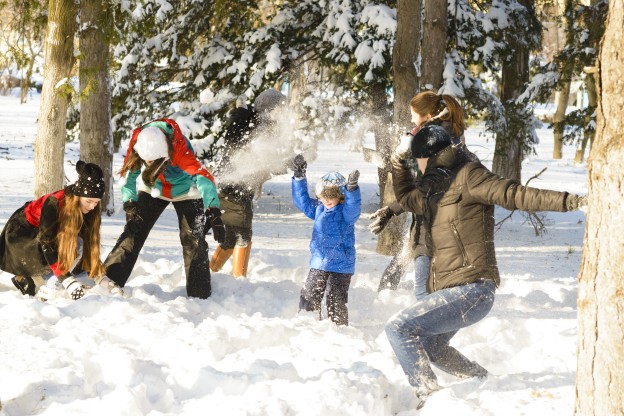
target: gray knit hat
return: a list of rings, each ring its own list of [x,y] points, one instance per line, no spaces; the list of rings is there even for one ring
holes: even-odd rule
[[[255,109],[258,114],[266,113],[270,112],[279,106],[287,104],[287,97],[282,94],[273,88],[269,88],[258,95],[254,101],[254,105]]]

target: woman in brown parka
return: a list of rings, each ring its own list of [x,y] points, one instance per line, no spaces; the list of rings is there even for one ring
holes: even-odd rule
[[[429,295],[392,317],[384,329],[410,384],[414,387],[418,402],[417,406],[421,408],[427,396],[439,388],[430,364],[458,377],[486,377],[487,371],[478,364],[469,360],[448,343],[459,329],[472,325],[485,317],[493,305],[495,288],[499,285],[500,279],[495,256],[494,239],[494,206],[498,205],[509,210],[540,211],[573,211],[586,204],[587,198],[572,194],[523,186],[512,180],[501,178],[490,171],[478,161],[473,161],[460,146],[452,145],[450,134],[443,127],[433,125],[424,127],[415,136],[407,136],[398,147],[391,159],[395,193],[398,201],[405,210],[424,216],[425,225],[429,230],[433,254],[427,286]],[[407,160],[411,157],[415,158],[424,174],[421,180],[415,181]]]

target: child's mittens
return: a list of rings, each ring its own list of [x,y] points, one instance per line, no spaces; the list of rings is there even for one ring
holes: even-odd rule
[[[68,277],[61,282],[66,291],[70,296],[73,300],[77,300],[81,298],[85,295],[84,289],[81,283],[72,277]]]
[[[360,174],[359,170],[353,170],[349,175],[346,187],[347,191],[351,191],[355,190],[358,186],[358,182]]]
[[[294,159],[292,163],[292,167],[295,179],[296,178],[301,178],[305,177],[307,167],[307,163],[303,155],[299,154],[294,158]]]

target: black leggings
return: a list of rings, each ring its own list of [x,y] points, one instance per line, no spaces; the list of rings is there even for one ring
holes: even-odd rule
[[[208,298],[211,294],[211,280],[209,268],[208,247],[203,234],[205,220],[204,207],[201,199],[193,199],[173,202],[178,219],[180,241],[182,245],[186,277],[186,283],[187,295],[200,298]],[[126,284],[137,260],[139,253],[156,221],[170,202],[162,199],[156,198],[145,192],[139,192],[137,204],[139,219],[127,221],[123,232],[105,261],[106,272],[108,277],[122,287]]]

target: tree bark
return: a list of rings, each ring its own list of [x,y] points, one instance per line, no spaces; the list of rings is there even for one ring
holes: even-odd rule
[[[624,190],[622,179],[624,168],[624,142],[621,138],[624,122],[621,113],[624,106],[624,85],[621,81],[624,74],[624,56],[621,52],[621,30],[624,25],[624,5],[620,2],[610,2],[606,28],[599,57],[597,84],[598,101],[596,134],[588,162],[589,184],[589,207],[581,268],[579,278],[578,321],[578,352],[575,411],[575,415],[624,415],[624,290],[624,275],[621,268],[624,263],[624,234],[613,230],[624,230]]]
[[[503,63],[502,68],[501,93],[500,98],[505,109],[508,126],[504,134],[497,134],[494,155],[492,165],[492,171],[500,176],[510,179],[521,181],[521,164],[524,157],[524,142],[528,138],[524,137],[526,131],[525,120],[518,116],[519,112],[515,99],[520,96],[529,80],[529,50],[524,46],[511,39],[509,45],[514,52],[512,58]],[[519,2],[529,10],[533,9],[532,0],[520,0]]]
[[[383,207],[396,200],[392,187],[392,180],[389,165],[389,159],[392,152],[398,143],[399,135],[410,129],[411,117],[409,106],[410,99],[418,92],[418,84],[417,65],[420,46],[421,0],[397,0],[397,28],[393,56],[394,96],[392,125],[390,129],[377,126],[375,132],[377,153],[384,162],[383,166],[378,169],[380,188],[380,202]],[[402,241],[405,216],[400,216],[392,219],[384,230],[379,236],[376,249],[378,253],[387,255],[394,254],[400,247]]]
[[[588,143],[590,145],[590,152],[595,135],[595,128],[591,128],[592,120],[592,114],[596,108],[598,99],[596,90],[595,73],[588,73],[585,80],[585,84],[588,97],[588,116],[586,117],[585,128],[583,134],[583,138],[576,150],[575,155],[575,163],[581,163],[583,162]]]
[[[398,131],[402,131],[410,126],[411,115],[409,108],[410,99],[418,92],[418,77],[416,65],[420,51],[421,0],[397,0],[397,26],[395,43],[393,51],[393,64],[394,86],[393,122],[400,127]]]
[[[36,197],[62,188],[64,183],[64,152],[66,136],[66,115],[71,95],[69,84],[69,79],[74,62],[73,48],[76,25],[76,3],[72,0],[50,0],[48,6],[48,31],[46,39],[46,49],[44,65],[44,77],[38,121],[38,126],[35,144],[35,187],[34,192]]]
[[[82,160],[99,165],[102,169],[106,185],[106,191],[102,200],[102,205],[104,212],[110,215],[114,212],[113,183],[112,163],[113,159],[113,144],[111,120],[111,100],[109,66],[109,52],[108,29],[111,23],[110,5],[107,0],[82,0],[80,12],[80,71],[79,75],[80,91],[80,154]]]
[[[559,92],[558,97],[558,103],[556,111],[553,118],[554,132],[553,159],[562,159],[562,153],[564,130],[565,126],[564,121],[569,99],[571,83],[567,81]]]
[[[447,39],[448,17],[448,3],[445,1],[425,1],[424,6],[424,19],[422,23],[423,28],[422,41],[419,84],[418,91],[431,90],[438,91],[443,82],[443,73]]]

